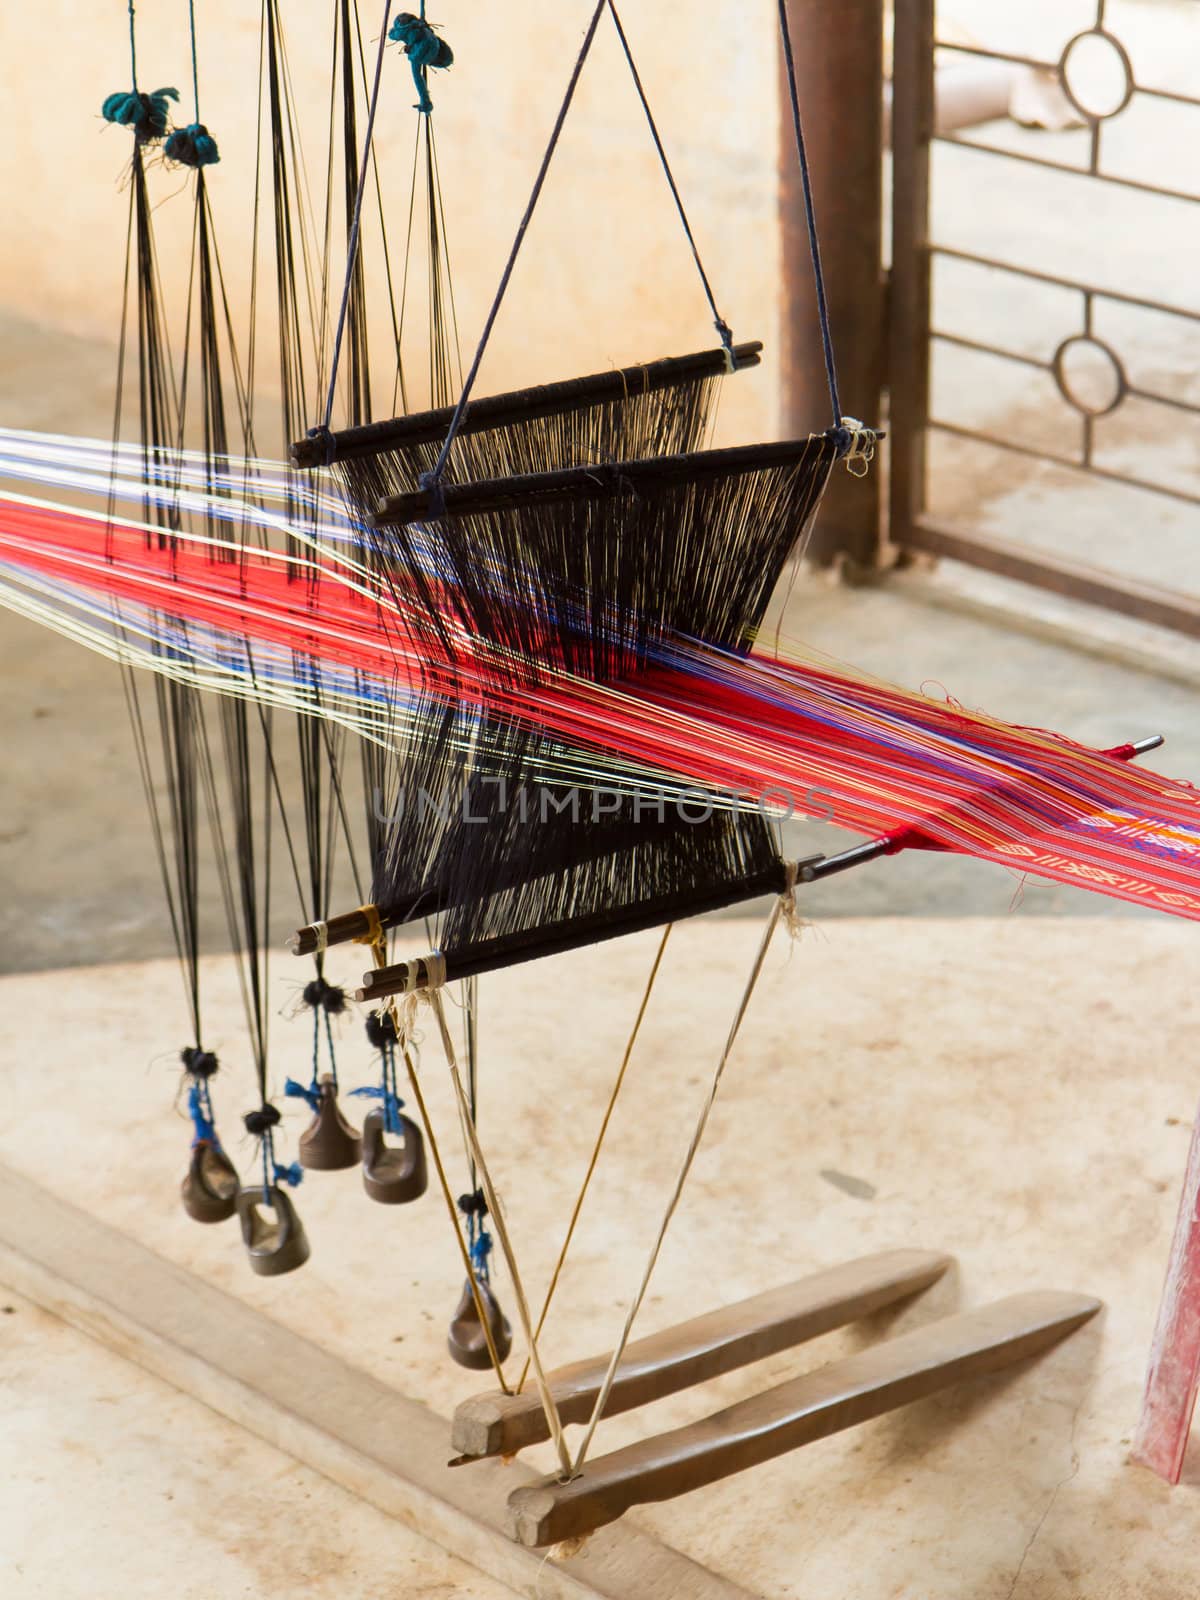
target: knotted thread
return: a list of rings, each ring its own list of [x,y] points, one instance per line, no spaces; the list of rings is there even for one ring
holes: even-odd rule
[[[369,1043],[381,1054],[381,1080],[379,1085],[365,1086],[349,1091],[355,1096],[381,1100],[384,1110],[384,1123],[386,1131],[398,1135],[404,1131],[401,1114],[405,1102],[399,1097],[395,1054],[399,1037],[395,1020],[389,1011],[372,1011],[366,1019],[366,1030]]]
[[[193,1125],[192,1147],[205,1142],[220,1150],[220,1143],[215,1130],[215,1120],[211,1100],[209,1081],[218,1070],[218,1060],[215,1054],[197,1045],[185,1047],[180,1053],[181,1063],[192,1079],[187,1098],[188,1112]]]
[[[879,434],[854,417],[845,416],[840,419],[840,425],[833,432],[839,459],[844,460],[848,471],[856,477],[866,477],[875,454]]]
[[[426,116],[433,110],[433,103],[428,93],[427,72],[429,68],[444,69],[452,65],[455,56],[449,44],[438,35],[433,25],[412,13],[402,12],[395,17],[387,36],[390,41],[402,44],[409,62],[419,99],[415,109]]]
[[[342,987],[331,984],[322,976],[318,976],[307,983],[303,991],[303,1003],[310,1007],[323,1009],[328,1015],[338,1015],[345,1011],[346,1003],[346,994]]]
[[[106,96],[100,113],[106,122],[131,128],[138,143],[142,144],[161,139],[167,134],[170,110],[168,101],[179,101],[178,90],[169,86],[147,93],[135,89],[118,91]]]
[[[217,163],[220,159],[217,144],[203,124],[197,122],[173,130],[164,145],[163,154],[168,161],[195,169]]]
[[[218,1059],[214,1053],[203,1049],[199,1045],[186,1047],[179,1054],[184,1069],[195,1078],[207,1080],[218,1071]]]
[[[466,1219],[469,1253],[477,1276],[482,1284],[490,1283],[489,1259],[493,1249],[493,1239],[483,1223],[488,1214],[487,1201],[481,1189],[477,1188],[472,1192],[461,1195],[456,1203]]]
[[[245,1114],[243,1120],[248,1133],[260,1140],[263,1174],[262,1186],[264,1202],[269,1203],[270,1191],[273,1184],[287,1184],[294,1188],[302,1183],[303,1169],[297,1161],[286,1167],[276,1161],[273,1142],[274,1130],[282,1119],[277,1107],[265,1102],[260,1108]]]

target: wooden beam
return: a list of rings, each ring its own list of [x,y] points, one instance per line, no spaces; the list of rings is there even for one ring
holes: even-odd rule
[[[704,1419],[590,1461],[577,1479],[563,1483],[553,1477],[516,1489],[509,1497],[513,1536],[526,1546],[542,1546],[587,1535],[616,1520],[633,1506],[673,1498],[776,1457],[803,1445],[927,1396],[954,1383],[998,1370],[1047,1348],[1094,1315],[1101,1303],[1083,1295],[1049,1291],[1018,1295],[889,1340],[752,1397]]]
[[[604,1414],[615,1415],[767,1357],[888,1306],[929,1286],[948,1268],[950,1256],[910,1248],[878,1253],[829,1268],[787,1285],[747,1299],[634,1342],[625,1351]],[[537,1393],[531,1389],[515,1395],[493,1390],[458,1406],[452,1424],[451,1446],[463,1455],[476,1458],[511,1454],[550,1437],[545,1416]],[[550,1374],[549,1381],[563,1424],[587,1422],[610,1361],[608,1354],[569,1365]]]
[[[447,1468],[449,1424],[421,1403],[395,1391],[14,1172],[0,1165],[0,1281],[357,1495],[530,1600],[672,1600],[750,1600],[749,1593],[646,1534],[627,1526],[599,1537],[580,1557],[555,1564],[510,1542],[503,1498],[513,1483],[533,1478],[524,1466],[488,1462],[469,1475]]]

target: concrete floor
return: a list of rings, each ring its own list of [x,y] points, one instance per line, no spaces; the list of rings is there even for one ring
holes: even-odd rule
[[[302,1593],[316,1600],[394,1600],[501,1600],[511,1593],[376,1510],[8,1290],[0,1290],[0,1505],[0,1589],[19,1600],[89,1600],[118,1591],[127,1600],[161,1600],[167,1592],[181,1600],[272,1600]]]
[[[973,862],[905,855],[813,891],[803,909],[818,926],[797,955],[772,965],[646,1313],[646,1329],[841,1256],[909,1241],[955,1249],[962,1271],[904,1319],[1043,1282],[1095,1291],[1109,1302],[1105,1319],[1029,1370],[926,1405],[641,1518],[664,1537],[772,1597],[919,1595],[925,1600],[1188,1600],[1196,1593],[1200,1516],[1195,1463],[1175,1493],[1125,1463],[1194,1104],[1194,931],[1066,888],[1025,883]],[[5,890],[0,995],[9,1024],[0,1046],[0,1158],[93,1207],[106,1220],[447,1412],[466,1388],[440,1351],[455,1278],[431,1202],[397,1220],[363,1205],[354,1178],[307,1183],[299,1198],[316,1251],[307,1271],[275,1286],[250,1279],[230,1231],[191,1229],[173,1198],[187,1133],[172,1117],[180,987],[171,964],[135,965],[169,947],[118,674],[60,640],[0,614],[0,882]],[[292,1596],[498,1597],[498,1588],[359,1503],[8,1294],[0,1311],[0,1591],[59,1600],[99,1593]],[[948,567],[853,591],[807,576],[788,597],[783,632],[900,683],[941,686],[967,704],[1103,745],[1159,730],[1169,742],[1154,764],[1194,781],[1200,774],[1200,648]],[[637,943],[527,972],[485,994],[485,1121],[537,1283],[543,1282],[581,1147],[577,1122],[596,1114],[648,951]],[[744,971],[755,932],[737,919],[680,931],[642,1054],[656,1069],[635,1083],[556,1323],[551,1360],[586,1354],[615,1319],[653,1210],[664,1128],[679,1134]],[[936,510],[989,532],[1200,591],[1195,509],[1079,487],[1077,479],[943,440],[933,455]],[[1084,257],[1111,282],[1192,306],[1196,207],[1174,208],[1161,235],[1119,198],[1101,215],[1045,192],[1031,208],[1026,167],[988,164],[988,205],[977,204],[982,155],[938,153],[933,204],[940,238],[1076,274]],[[114,351],[1,313],[0,421],[104,436],[109,432]],[[942,349],[934,372],[937,411],[1025,441],[1068,426],[1058,402],[990,358]],[[935,283],[940,328],[1047,354],[1078,308],[942,266]],[[1195,330],[1137,317],[1104,325],[1139,380],[1196,399]],[[1088,26],[1092,8],[966,0],[946,8],[989,44],[1055,52],[1063,27]],[[1195,433],[1132,408],[1102,439],[1111,461],[1190,483],[1200,456]],[[1164,45],[1139,49],[1139,76],[1191,92],[1194,5],[1110,6],[1122,29],[1158,20]],[[228,1076],[220,1105],[228,1127],[249,1099],[242,1026],[227,962],[206,977]],[[666,1403],[652,1421],[667,1424],[796,1370],[785,1358],[702,1397]],[[1143,123],[1139,137],[1186,171],[1191,141]],[[297,1069],[305,1048],[285,1020],[275,1022],[277,1076]],[[352,1082],[369,1073],[356,1028],[345,1045]],[[795,851],[837,845],[825,828],[788,839]],[[280,960],[274,1010],[290,1009],[293,979]],[[823,1340],[817,1359],[855,1346],[850,1334]],[[607,1442],[622,1443],[638,1424],[617,1420]],[[557,1113],[568,1071],[572,1116]]]
[[[601,1450],[698,1415],[894,1331],[1028,1287],[1072,1288],[1101,1296],[1106,1313],[1048,1355],[635,1517],[641,1526],[770,1600],[879,1600],[883,1595],[958,1600],[1193,1600],[1200,1577],[1200,1496],[1195,1461],[1176,1491],[1126,1462],[1196,1100],[1194,934],[1184,923],[1043,918],[839,920],[772,951],[638,1326],[643,1333],[839,1259],[902,1243],[951,1250],[960,1264],[948,1281],[873,1328],[847,1331],[601,1428]],[[444,1415],[478,1383],[446,1361],[442,1339],[459,1278],[435,1194],[395,1212],[365,1202],[356,1173],[309,1175],[296,1197],[314,1252],[304,1271],[273,1281],[249,1273],[235,1226],[196,1228],[180,1212],[176,1191],[187,1148],[172,1051],[182,1025],[176,972],[166,963],[14,976],[0,982],[6,1029],[0,1044],[0,1161]],[[492,1590],[322,1484],[19,1306],[1,1319],[0,1590],[49,1597],[122,1592],[157,1600],[169,1566],[172,1592],[289,1598],[311,1575],[312,1593],[492,1596]],[[482,1129],[530,1293],[540,1295],[652,952],[651,936],[521,969],[482,986]],[[618,1326],[759,935],[756,923],[739,919],[676,929],[542,1348],[550,1364],[596,1353]],[[235,1120],[252,1095],[230,963],[216,959],[204,975],[225,1068],[216,1083],[218,1117],[243,1170],[254,1160]],[[424,1087],[456,1181],[463,1170],[445,1072],[431,1039],[423,1054]],[[277,1076],[303,1068],[305,1028],[278,1018],[291,998],[285,969],[272,994]],[[341,1040],[344,1082],[365,1082],[372,1070],[357,1026]],[[63,1580],[65,1537],[87,1574]],[[288,1102],[287,1152],[306,1119]],[[72,1504],[69,1534],[49,1505]]]

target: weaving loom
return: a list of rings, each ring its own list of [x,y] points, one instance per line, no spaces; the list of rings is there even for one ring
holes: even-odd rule
[[[269,226],[283,463],[255,412],[254,337],[233,326],[208,191],[223,152],[203,122],[192,25],[193,119],[175,128],[176,90],[138,90],[134,6],[129,3],[132,85],[104,101],[104,118],[132,134],[129,228],[114,440],[106,443],[0,429],[0,602],[113,659],[122,672],[189,1015],[182,1088],[193,1126],[182,1204],[201,1223],[238,1219],[252,1270],[275,1277],[304,1266],[310,1247],[291,1191],[307,1172],[360,1169],[366,1197],[393,1207],[418,1202],[434,1178],[462,1285],[446,1337],[456,1363],[495,1375],[497,1389],[458,1408],[452,1446],[462,1463],[552,1441],[559,1472],[511,1496],[513,1537],[537,1547],[581,1538],[636,1504],[684,1492],[959,1380],[1041,1350],[1094,1314],[1097,1302],[1075,1294],[1022,1295],[886,1342],[690,1426],[591,1461],[601,1419],[730,1371],[922,1291],[947,1268],[945,1256],[903,1249],[863,1258],[635,1341],[634,1327],[777,926],[796,929],[802,886],[904,849],[948,850],[1200,920],[1200,795],[1134,764],[1155,738],[1098,751],[758,642],[771,593],[802,547],[834,470],[868,471],[881,433],[841,413],[786,17],[778,7],[832,408],[829,427],[803,439],[712,448],[712,419],[721,385],[763,359],[758,342],[736,342],[718,308],[614,1],[596,3],[472,363],[460,362],[429,80],[456,57],[427,15],[385,11],[370,70],[354,0],[335,0],[325,215],[314,216],[301,178],[306,115],[292,97],[281,8],[266,0],[261,15],[259,165]],[[475,395],[480,366],[598,28],[613,25],[717,332],[716,347],[504,393]],[[761,946],[695,1116],[650,1252],[610,1354],[548,1371],[539,1342],[674,922],[770,895]],[[662,936],[541,1307],[527,1294],[479,1121],[478,978],[518,964],[650,928]],[[201,978],[201,872],[214,872],[245,1002],[256,1101],[244,1118],[262,1174],[242,1177],[215,1123]],[[311,1116],[288,1163],[265,996],[278,880],[287,884],[312,1074],[283,1091]],[[406,238],[389,229],[374,132],[390,44],[406,57],[418,99]],[[194,253],[182,326],[169,326],[155,260],[152,152],[190,173]],[[350,1120],[337,1039],[351,999],[325,972],[329,946],[355,941],[366,953],[360,987],[374,1080],[348,1091],[374,1101],[359,1129]],[[397,417],[376,418],[366,277],[374,265],[387,286]],[[417,1048],[426,1029],[446,1061],[463,1143],[452,1155],[429,1121]],[[776,821],[814,814],[866,836],[839,856],[784,859]],[[427,408],[411,409],[402,353],[409,276],[426,279]],[[514,1336],[491,1266],[498,1245],[524,1350],[519,1380],[505,1376]],[[295,793],[279,779],[285,741],[299,760]],[[339,870],[354,878],[359,905],[334,904]],[[137,442],[122,437],[130,387],[137,399]],[[335,232],[345,273],[331,292]],[[461,983],[461,1028],[446,1002]]]

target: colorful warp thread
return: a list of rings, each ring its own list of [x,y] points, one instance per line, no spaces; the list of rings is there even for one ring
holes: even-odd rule
[[[949,702],[779,656],[722,653],[693,640],[664,640],[654,663],[632,680],[590,683],[539,661],[536,667],[467,634],[446,614],[452,656],[430,661],[418,606],[407,607],[402,579],[382,580],[343,552],[314,545],[307,564],[263,548],[230,548],[181,534],[165,544],[139,526],[38,503],[4,499],[0,504],[0,601],[51,623],[128,660],[131,637],[147,640],[140,663],[209,683],[219,670],[232,680],[249,654],[242,693],[264,695],[282,684],[303,693],[296,661],[321,661],[329,713],[369,728],[383,706],[441,699],[534,725],[561,740],[565,749],[617,761],[631,785],[700,789],[710,801],[817,814],[866,836],[917,828],[928,844],[1200,920],[1200,792],[1044,730],[1013,726]]]

